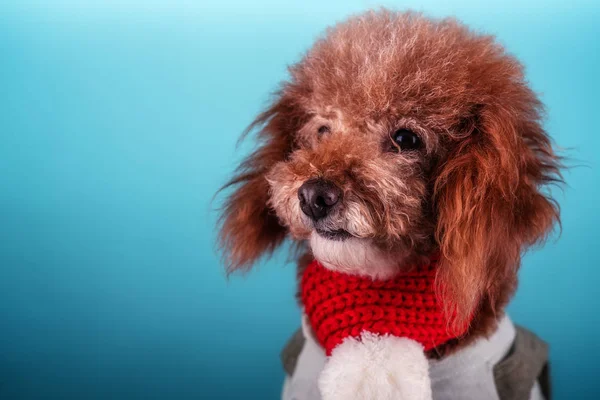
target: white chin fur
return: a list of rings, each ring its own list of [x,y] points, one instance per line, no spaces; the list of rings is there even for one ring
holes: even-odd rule
[[[410,339],[385,335],[381,336],[365,331],[359,339],[350,337],[334,349],[319,378],[319,389],[324,400],[432,400],[432,395],[429,374],[429,365],[420,344]]]
[[[352,237],[344,240],[333,240],[327,239],[321,236],[316,232],[312,232],[310,239],[310,245],[314,256],[322,265],[331,270],[342,272],[355,275],[367,276],[376,279],[386,279],[391,277],[398,271],[398,262],[392,259],[372,244],[370,240]]]

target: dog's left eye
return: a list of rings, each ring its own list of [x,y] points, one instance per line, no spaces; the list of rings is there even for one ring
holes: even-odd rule
[[[328,126],[324,125],[323,125],[318,128],[318,134],[321,135],[325,134],[330,132],[330,128]]]
[[[418,135],[411,131],[407,129],[399,129],[390,136],[397,147],[394,148],[401,150],[415,150],[421,148],[421,140]]]

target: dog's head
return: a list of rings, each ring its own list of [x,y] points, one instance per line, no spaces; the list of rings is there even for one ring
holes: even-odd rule
[[[417,14],[383,11],[358,16],[329,30],[298,63],[290,68],[291,79],[284,83],[273,104],[251,126],[259,128],[260,147],[245,160],[229,184],[236,188],[224,207],[221,241],[231,269],[249,266],[262,254],[275,248],[287,237],[309,245],[315,257],[332,269],[384,278],[418,258],[439,252],[440,264],[437,280],[461,319],[472,313],[483,298],[492,300],[514,286],[521,250],[543,238],[558,219],[558,209],[552,200],[540,191],[542,186],[559,178],[559,161],[540,123],[542,105],[524,81],[522,66],[489,36],[476,35],[454,20],[433,21]]]

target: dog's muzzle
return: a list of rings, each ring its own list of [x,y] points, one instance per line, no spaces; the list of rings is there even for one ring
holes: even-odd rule
[[[342,196],[342,192],[340,188],[333,183],[329,181],[321,179],[310,179],[301,186],[298,191],[298,195],[301,211],[315,222],[326,217],[335,207],[340,201]]]

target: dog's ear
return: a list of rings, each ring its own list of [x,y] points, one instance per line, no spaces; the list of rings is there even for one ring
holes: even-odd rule
[[[438,289],[447,301],[447,311],[455,313],[456,323],[462,324],[484,307],[494,312],[508,300],[506,296],[514,291],[521,253],[526,247],[544,239],[555,222],[559,221],[558,205],[541,190],[545,184],[560,181],[560,159],[553,151],[550,140],[540,125],[541,104],[530,90],[523,85],[501,104],[478,105],[470,118],[462,122],[453,137],[453,147],[446,161],[441,165],[435,182],[434,201],[438,218],[436,236],[441,255],[438,276]]]
[[[294,97],[287,95],[283,89],[269,108],[257,117],[244,134],[257,129],[258,148],[245,159],[238,167],[233,178],[221,189],[233,188],[233,191],[225,201],[220,219],[219,243],[224,255],[225,264],[229,272],[242,268],[249,268],[263,253],[271,253],[285,238],[286,230],[279,222],[277,217],[268,206],[269,188],[265,175],[274,164],[285,159],[292,149],[293,141],[293,134],[301,123],[302,115],[292,100]]]

